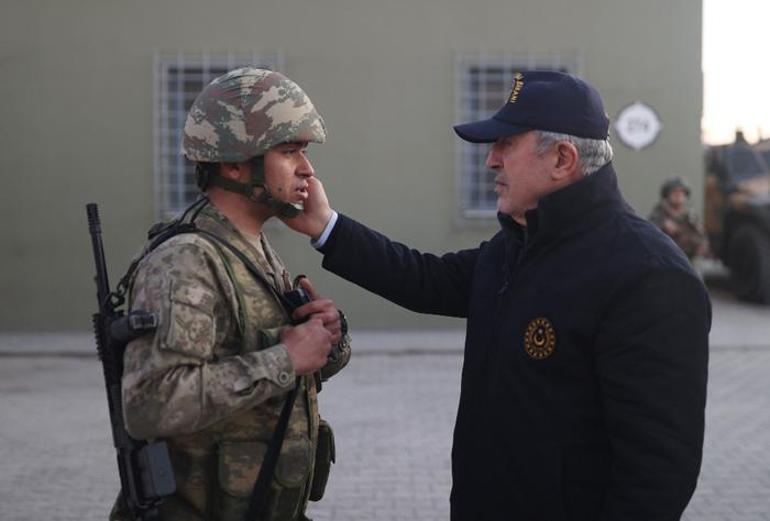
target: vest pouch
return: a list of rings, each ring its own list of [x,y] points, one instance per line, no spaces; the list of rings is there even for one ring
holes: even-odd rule
[[[311,471],[311,451],[310,440],[305,437],[291,437],[288,432],[282,444],[280,456],[277,463],[274,475],[274,479],[282,488],[296,488],[305,486]]]
[[[336,462],[336,454],[335,449],[334,434],[328,422],[322,419],[319,421],[318,440],[316,453],[314,474],[309,497],[310,501],[319,501],[323,497],[330,472],[331,464]]]
[[[259,471],[267,449],[267,443],[255,442],[219,442],[218,479],[221,491],[216,518],[225,521],[243,521]],[[305,438],[287,438],[284,441],[274,476],[266,498],[265,515],[261,521],[293,519],[303,510],[304,495],[310,471],[310,442]]]
[[[271,487],[274,491],[274,501],[268,506],[266,519],[275,520],[296,519],[304,512],[305,504],[305,499],[311,468],[311,449],[310,440],[305,437],[291,437],[287,436],[283,442],[280,456],[278,460],[274,474],[274,479]]]
[[[248,506],[251,494],[262,462],[268,446],[264,443],[254,441],[252,442],[220,442],[218,448],[218,479],[220,490],[214,503],[214,511],[212,517],[224,521],[242,521]],[[267,500],[271,504],[274,499],[274,491],[270,490]]]

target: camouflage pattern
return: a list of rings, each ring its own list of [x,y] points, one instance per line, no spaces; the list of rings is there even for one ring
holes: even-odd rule
[[[123,397],[125,424],[130,434],[140,439],[162,439],[168,443],[177,482],[177,493],[162,506],[162,520],[242,520],[266,447],[272,435],[288,391],[294,386],[295,374],[285,346],[279,342],[280,331],[290,323],[285,310],[262,284],[255,281],[235,255],[199,235],[183,234],[166,241],[141,261],[131,287],[130,308],[156,311],[161,321],[156,333],[131,341],[124,356]],[[316,390],[312,376],[304,376],[291,418],[273,481],[265,521],[302,519],[312,479],[319,421]],[[197,226],[228,240],[248,256],[280,292],[290,290],[290,275],[263,235],[260,243],[252,244],[213,205],[207,205],[195,219]],[[349,357],[349,344],[342,361],[324,371],[327,377],[343,367]]]
[[[704,255],[708,250],[708,242],[701,226],[690,214],[687,210],[676,211],[666,200],[662,200],[653,210],[649,217],[650,221],[670,236],[685,254],[691,259],[698,255]]]
[[[183,132],[182,153],[191,161],[212,162],[242,162],[263,154],[272,147],[282,143],[302,141],[322,143],[326,140],[325,124],[308,97],[298,85],[278,72],[246,67],[231,71],[215,79],[199,94],[188,113]]]

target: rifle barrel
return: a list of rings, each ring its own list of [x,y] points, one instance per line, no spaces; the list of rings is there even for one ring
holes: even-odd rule
[[[101,235],[101,226],[97,203],[90,203],[86,205],[89,228],[89,232],[91,237],[96,271],[97,298],[100,306],[100,311],[104,312],[103,305],[108,304],[108,300],[110,291],[103,245]]]

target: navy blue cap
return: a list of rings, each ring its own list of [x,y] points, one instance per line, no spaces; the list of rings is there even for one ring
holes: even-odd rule
[[[593,139],[604,139],[608,138],[609,120],[604,109],[600,95],[591,85],[571,75],[553,71],[526,71],[515,74],[511,92],[502,108],[489,119],[453,126],[457,135],[464,140],[475,143],[488,143],[504,137],[532,130],[539,130],[555,132]]]

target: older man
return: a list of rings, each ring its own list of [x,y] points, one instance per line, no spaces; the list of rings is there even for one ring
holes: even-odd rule
[[[460,402],[454,434],[451,519],[469,521],[512,519],[525,521],[678,520],[694,490],[701,462],[706,391],[710,303],[706,291],[684,256],[655,226],[635,215],[620,195],[607,136],[609,123],[598,91],[578,78],[557,72],[533,71],[517,74],[510,98],[491,119],[454,127],[458,135],[467,141],[492,143],[486,165],[494,171],[501,232],[475,248],[438,256],[417,252],[332,211],[319,182],[311,180],[304,214],[288,224],[314,238],[324,257],[324,267],[400,305],[416,311],[468,318]]]

